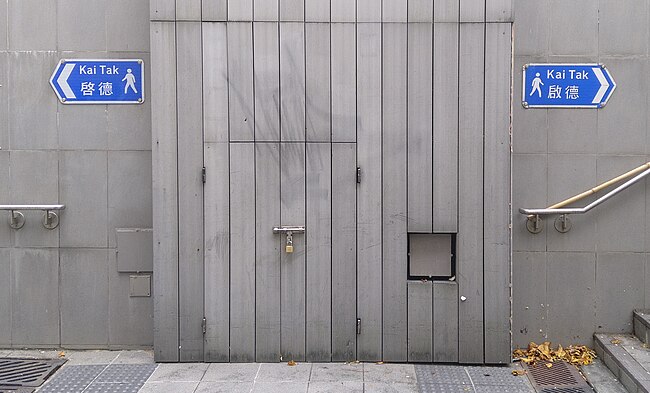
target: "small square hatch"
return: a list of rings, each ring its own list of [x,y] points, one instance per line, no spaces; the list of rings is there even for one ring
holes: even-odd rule
[[[408,271],[409,279],[419,279],[424,278],[443,279],[447,280],[455,275],[455,234],[421,234],[411,233],[409,236],[409,246]]]

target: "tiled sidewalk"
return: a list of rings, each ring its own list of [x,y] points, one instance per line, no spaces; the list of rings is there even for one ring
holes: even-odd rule
[[[294,393],[442,393],[451,392],[474,393],[526,393],[534,392],[526,377],[516,377],[511,375],[512,368],[520,366],[488,367],[422,364],[330,363],[300,363],[292,367],[285,363],[210,363],[174,363],[154,364],[152,351],[66,351],[65,358],[69,361],[39,389],[37,393],[200,393]],[[57,358],[60,351],[0,351],[0,357]]]

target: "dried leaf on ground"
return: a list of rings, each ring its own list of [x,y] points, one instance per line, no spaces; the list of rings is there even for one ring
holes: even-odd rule
[[[61,358],[65,357],[65,352],[61,351],[62,352],[59,352],[58,356]]]
[[[294,361],[292,360],[288,362],[288,366],[295,366],[298,364]]]
[[[527,372],[526,370],[522,369],[516,369],[512,371],[512,375],[517,376],[521,376],[526,374]]]
[[[590,365],[596,357],[595,351],[583,345],[574,345],[564,348],[560,345],[555,349],[553,349],[550,342],[545,342],[539,345],[531,341],[527,349],[515,349],[512,357],[525,363],[535,365],[538,361],[553,362],[557,360],[562,360],[575,365]]]
[[[611,344],[617,345],[621,343],[621,340],[617,339],[613,339],[609,342],[611,342]]]

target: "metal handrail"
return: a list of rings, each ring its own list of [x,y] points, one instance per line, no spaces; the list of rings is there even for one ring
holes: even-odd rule
[[[568,214],[583,214],[589,211],[610,199],[619,193],[640,181],[650,174],[650,161],[644,165],[608,181],[594,188],[547,208],[534,208],[532,209],[520,208],[519,213],[527,215],[527,229],[532,233],[538,233],[542,231],[543,227],[543,223],[540,216],[557,214],[560,215],[555,222],[555,228],[562,233],[568,232],[571,228],[571,223],[568,218]],[[568,208],[561,207],[584,198],[613,184],[634,174],[637,175],[584,207]]]
[[[62,205],[0,205],[0,210],[41,210],[45,211],[50,210],[65,210],[65,205],[61,204]]]
[[[42,224],[47,229],[54,230],[59,224],[59,217],[55,211],[65,210],[65,205],[61,204],[55,205],[0,205],[0,210],[10,211],[10,215],[9,224],[11,228],[16,230],[21,229],[24,225],[26,220],[24,214],[19,211],[21,210],[42,210],[44,213]]]

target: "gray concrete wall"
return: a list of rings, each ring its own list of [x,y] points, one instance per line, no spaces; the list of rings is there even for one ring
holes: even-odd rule
[[[650,70],[649,47],[649,3],[644,0],[617,1],[613,0],[516,0],[515,5],[515,59],[513,152],[513,339],[515,346],[547,340],[563,344],[591,343],[593,332],[630,332],[632,328],[632,309],[650,306],[648,258],[650,247],[650,230],[647,209],[650,198],[647,180],[635,186],[584,216],[571,216],[574,228],[562,235],[553,228],[553,220],[547,220],[543,233],[532,235],[525,228],[525,218],[515,211],[521,207],[547,207],[648,161],[649,157],[648,123],[650,111],[648,92]],[[523,109],[521,105],[521,66],[531,62],[567,63],[605,63],[618,85],[605,109],[573,109],[567,110]]]
[[[129,274],[117,273],[116,228],[152,227],[151,198],[151,104],[118,106],[92,105],[66,106],[59,103],[48,81],[58,61],[63,58],[142,58],[149,69],[149,2],[145,0],[1,0],[0,5],[0,167],[0,204],[64,204],[68,207],[62,214],[60,227],[50,232],[40,224],[42,212],[25,212],[27,220],[25,227],[17,231],[9,229],[9,212],[0,212],[0,347],[49,347],[53,346],[105,348],[151,345],[153,340],[153,306],[151,298],[129,298]]]

